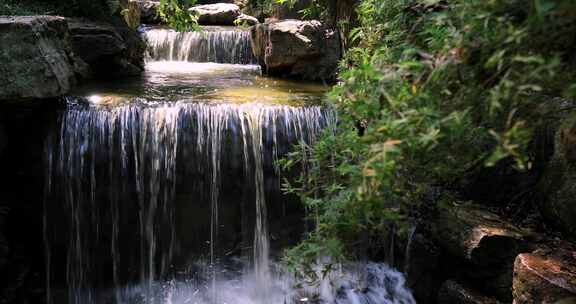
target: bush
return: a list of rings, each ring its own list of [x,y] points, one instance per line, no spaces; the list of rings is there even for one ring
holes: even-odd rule
[[[196,2],[195,0],[161,0],[158,8],[158,12],[160,16],[170,27],[179,32],[182,32],[194,30],[200,29],[197,21],[199,19],[187,9],[193,6]]]
[[[534,164],[528,148],[533,129],[539,124],[540,110],[548,99],[559,96],[574,97],[576,74],[574,54],[576,50],[576,4],[570,0],[489,0],[361,0],[357,8],[360,26],[353,30],[350,37],[358,46],[349,50],[341,64],[340,83],[330,93],[330,102],[338,112],[339,124],[335,132],[329,131],[313,146],[301,146],[280,164],[285,169],[308,164],[298,178],[286,182],[286,191],[298,194],[312,214],[317,226],[304,242],[288,252],[286,260],[292,268],[306,275],[314,275],[314,264],[318,255],[331,256],[334,261],[355,257],[377,247],[390,223],[403,224],[438,189],[455,189],[465,173],[482,166],[491,166],[505,159],[513,163],[516,170],[530,170]]]

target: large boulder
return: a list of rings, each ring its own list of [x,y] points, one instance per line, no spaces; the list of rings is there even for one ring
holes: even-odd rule
[[[241,11],[239,6],[235,4],[229,3],[218,3],[214,4],[199,5],[191,8],[190,7],[190,11],[198,16],[198,23],[201,25],[234,25],[235,20],[241,15]]]
[[[254,54],[265,72],[272,75],[286,76],[312,80],[334,80],[339,60],[341,55],[339,39],[337,32],[324,26],[318,21],[286,20],[282,21],[255,25],[251,30],[252,44]]]
[[[514,304],[563,304],[576,303],[576,251],[554,248],[554,251],[548,250],[548,252],[538,251],[532,253],[520,254],[516,259],[514,266],[514,279],[513,284]]]
[[[556,117],[554,131],[550,145],[553,147],[553,154],[545,169],[545,172],[540,182],[539,186],[542,196],[539,202],[539,207],[542,214],[549,222],[574,237],[576,237],[576,114],[572,109],[571,113],[559,119]]]
[[[76,80],[77,60],[73,55],[69,39],[70,36],[66,19],[52,16],[32,16],[12,17],[0,16],[0,100],[47,98],[59,96],[68,93]]]
[[[532,234],[517,227],[505,221],[495,214],[473,205],[456,205],[445,208],[441,208],[433,220],[432,233],[437,243],[442,249],[446,258],[451,262],[445,267],[456,276],[463,277],[484,293],[498,298],[503,301],[511,301],[512,272],[514,260],[519,253],[524,252],[528,249],[528,242]],[[461,269],[467,269],[463,273]]]
[[[80,19],[69,19],[69,25],[72,36],[72,43],[74,51],[78,56],[88,63],[92,71],[96,76],[101,77],[132,76],[140,74],[143,70],[144,60],[145,44],[137,32],[124,25],[115,25],[107,23],[97,22]]]

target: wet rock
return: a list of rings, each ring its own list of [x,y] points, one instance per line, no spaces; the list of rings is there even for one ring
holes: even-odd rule
[[[541,199],[538,205],[543,216],[552,224],[576,238],[576,114],[573,110],[568,116],[561,119],[553,134],[553,156],[546,166],[545,171],[538,186],[541,192]]]
[[[438,243],[452,255],[473,263],[476,265],[488,265],[497,264],[506,259],[514,259],[515,257],[525,245],[525,238],[528,233],[505,221],[498,216],[479,207],[475,206],[466,206],[462,205],[448,208],[440,210],[434,222],[433,231]]]
[[[234,25],[234,21],[241,15],[241,11],[239,6],[235,4],[227,3],[218,3],[214,4],[199,5],[191,8],[190,7],[190,11],[194,13],[198,16],[198,23],[201,25]]]
[[[520,254],[516,259],[514,266],[514,277],[513,286],[514,304],[541,304],[576,303],[576,251],[571,251],[555,248],[547,252],[538,251],[533,253]]]
[[[76,59],[73,55],[70,43],[67,23],[64,18],[51,16],[34,16],[12,17],[2,16],[0,20],[0,100],[54,97],[65,94],[70,90],[76,81],[75,68]]]
[[[488,295],[496,297],[502,301],[510,301],[512,296],[511,292],[513,263],[516,256],[528,248],[527,241],[531,234],[505,221],[498,216],[479,207],[471,205],[460,205],[439,210],[432,227],[432,234],[444,252],[445,267],[457,276],[473,282],[478,289]]]
[[[268,74],[301,78],[311,80],[330,80],[334,79],[340,54],[340,46],[338,34],[333,30],[325,27],[321,22],[314,20],[310,21],[290,20],[261,24],[252,27],[251,31],[253,51],[260,64]]]
[[[259,23],[258,19],[252,16],[246,15],[247,14],[242,14],[236,19],[235,24],[243,25],[247,25],[251,26],[255,25]]]
[[[447,304],[496,304],[501,303],[493,298],[487,297],[476,291],[470,289],[452,280],[447,280],[442,286],[439,292],[438,297],[438,303]]]
[[[131,0],[131,2],[135,3],[138,7],[140,11],[141,22],[145,24],[158,24],[162,22],[161,18],[158,13],[157,10],[160,3],[159,1],[137,0]]]
[[[140,74],[143,70],[145,44],[136,32],[126,26],[91,21],[79,19],[70,19],[69,24],[72,35],[72,41],[74,52],[81,58],[88,63],[95,75],[101,77],[131,76]]]

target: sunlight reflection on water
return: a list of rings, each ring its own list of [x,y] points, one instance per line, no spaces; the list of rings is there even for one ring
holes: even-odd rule
[[[265,77],[261,75],[260,67],[255,65],[246,65],[182,62],[157,61],[147,62],[144,76],[116,81],[94,82],[83,85],[73,92],[73,95],[87,98],[90,103],[101,105],[111,105],[131,102],[135,98],[140,98],[152,103],[185,101],[192,102],[242,103],[250,102],[299,105],[319,102],[328,88],[323,84]]]

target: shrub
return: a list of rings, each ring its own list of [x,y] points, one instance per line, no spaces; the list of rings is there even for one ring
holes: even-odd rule
[[[559,96],[573,97],[575,89],[575,60],[572,55],[576,49],[576,4],[569,0],[489,0],[361,0],[357,8],[360,25],[352,31],[350,37],[358,46],[348,51],[341,63],[340,83],[330,93],[329,103],[338,111],[339,124],[335,131],[328,130],[314,146],[301,146],[279,164],[287,170],[295,166],[305,166],[299,177],[286,182],[285,190],[300,196],[316,223],[316,229],[299,245],[288,252],[286,262],[301,274],[314,276],[314,263],[319,255],[330,256],[335,261],[356,257],[381,245],[380,241],[391,222],[401,225],[438,189],[456,189],[464,173],[485,166],[491,166],[505,159],[513,163],[516,170],[530,170],[534,164],[528,149],[531,134],[539,121],[539,111],[548,99]]]

